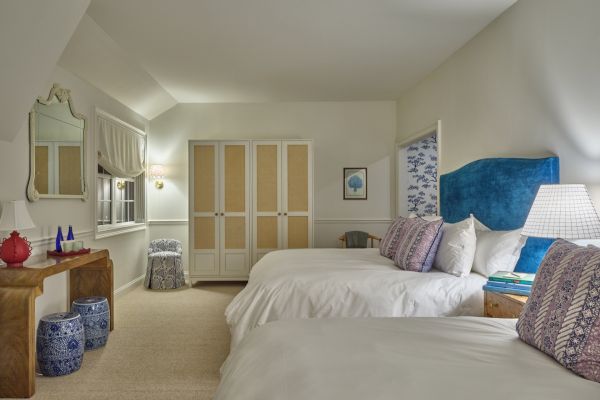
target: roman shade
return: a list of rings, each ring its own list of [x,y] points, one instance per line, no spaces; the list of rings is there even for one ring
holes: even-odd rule
[[[98,115],[96,120],[97,124],[97,138],[98,160],[99,165],[114,176],[124,178],[133,178],[138,176],[145,171],[145,140],[143,136],[132,128],[123,125]]]

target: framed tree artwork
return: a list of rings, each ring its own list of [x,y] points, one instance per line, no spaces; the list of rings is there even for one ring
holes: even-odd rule
[[[344,178],[343,195],[344,200],[367,200],[367,168],[343,168],[343,174]]]

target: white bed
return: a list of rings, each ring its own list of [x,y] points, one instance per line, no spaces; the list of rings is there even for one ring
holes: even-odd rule
[[[505,400],[510,398],[532,400],[600,400],[600,384],[586,380],[572,373],[549,357],[519,340],[515,330],[515,320],[464,317],[460,318],[387,318],[294,320],[274,322],[253,331],[231,354],[222,368],[222,378],[215,400],[337,400],[392,399],[429,400],[437,399],[452,400]]]
[[[434,269],[426,273],[420,273],[400,270],[391,260],[379,255],[378,249],[302,249],[277,251],[267,254],[253,267],[248,284],[235,298],[227,308],[226,315],[232,336],[232,348],[236,346],[249,331],[268,322],[285,319],[353,317],[400,317],[417,316],[421,317],[470,315],[478,316],[483,314],[483,286],[487,280],[482,276],[473,272],[467,277],[456,277]]]

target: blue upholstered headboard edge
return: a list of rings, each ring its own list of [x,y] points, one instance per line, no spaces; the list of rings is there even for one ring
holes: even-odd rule
[[[465,219],[472,213],[484,224],[494,230],[512,230],[523,226],[540,185],[559,183],[559,157],[547,157],[539,159],[513,158],[493,158],[477,160],[440,177],[440,213],[448,223],[453,223]],[[520,259],[515,270],[522,272],[535,272],[552,241],[548,239],[529,238],[521,253]]]

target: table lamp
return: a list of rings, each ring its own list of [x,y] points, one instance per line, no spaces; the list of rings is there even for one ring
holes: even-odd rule
[[[600,239],[600,219],[589,196],[586,186],[582,184],[555,184],[553,185],[541,185],[529,213],[521,234],[525,236],[554,239],[559,238],[567,240],[586,239]]]
[[[31,254],[32,249],[30,243],[26,237],[20,237],[18,230],[30,229],[35,227],[27,210],[26,204],[24,200],[10,201],[3,203],[2,212],[0,219],[0,231],[11,231],[10,236],[4,239],[0,247],[0,259],[6,263],[8,268],[14,268],[23,267],[23,262],[26,261]]]

